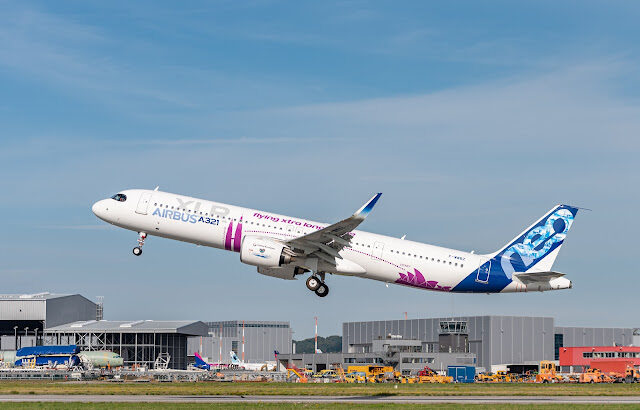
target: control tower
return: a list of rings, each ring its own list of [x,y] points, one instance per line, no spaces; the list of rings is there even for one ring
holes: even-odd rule
[[[439,352],[446,353],[469,353],[469,340],[467,328],[467,322],[462,320],[448,320],[444,321],[440,321],[439,336]]]

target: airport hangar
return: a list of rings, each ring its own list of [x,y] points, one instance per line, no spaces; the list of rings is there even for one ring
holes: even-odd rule
[[[121,355],[126,366],[146,366],[151,368],[160,353],[168,353],[170,357],[169,368],[185,369],[189,363],[194,363],[194,351],[213,361],[230,362],[229,352],[233,350],[241,357],[244,348],[246,362],[274,361],[274,349],[287,354],[291,351],[292,331],[288,322],[264,321],[224,321],[220,322],[133,320],[125,321],[103,321],[103,301],[96,303],[78,294],[55,294],[43,292],[34,294],[0,295],[0,350],[16,350],[22,347],[39,345],[76,344],[83,350],[110,350]]]
[[[125,356],[125,365],[152,365],[159,353],[173,352],[170,367],[185,368],[196,351],[214,361],[229,362],[228,352],[233,350],[241,357],[244,344],[246,362],[261,362],[273,360],[273,350],[279,351],[281,363],[291,362],[299,366],[311,366],[315,369],[327,368],[338,361],[347,366],[351,363],[397,363],[404,371],[414,372],[427,365],[437,370],[450,364],[466,365],[471,364],[488,371],[498,365],[533,365],[542,360],[558,360],[560,347],[640,346],[640,330],[632,328],[559,327],[551,317],[493,316],[473,316],[343,323],[343,351],[335,354],[295,354],[295,346],[291,340],[293,331],[287,321],[233,321],[211,322],[189,321],[103,321],[103,306],[77,294],[42,294],[0,295],[0,350],[13,350],[25,346],[76,343],[86,350],[110,349]],[[117,336],[122,342],[115,343]]]
[[[357,322],[343,323],[342,353],[298,354],[282,355],[279,359],[284,364],[289,362],[299,367],[309,368],[315,371],[330,367],[335,363],[340,363],[345,367],[351,364],[381,364],[392,365],[404,374],[414,374],[426,365],[436,370],[446,369],[448,365],[471,365],[477,367],[479,372],[506,368],[514,373],[538,368],[539,362],[543,360],[559,360],[560,349],[565,347],[586,346],[640,346],[640,329],[634,328],[558,327],[552,317],[500,316],[463,316],[459,317]]]

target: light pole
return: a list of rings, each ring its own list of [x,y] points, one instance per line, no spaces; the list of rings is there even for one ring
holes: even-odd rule
[[[214,348],[214,337],[215,333],[210,331],[208,333],[211,339],[211,352],[209,356],[209,360],[212,360],[213,356]]]
[[[35,337],[35,341],[34,345],[37,346],[38,346],[37,337],[38,332],[38,328],[35,328],[34,333]]]
[[[17,332],[18,326],[14,326],[15,345],[15,349],[17,352],[18,348],[18,341]]]

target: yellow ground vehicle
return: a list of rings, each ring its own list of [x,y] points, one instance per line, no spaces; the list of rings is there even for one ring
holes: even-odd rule
[[[495,382],[509,383],[513,381],[510,374],[508,374],[508,372],[504,370],[501,370],[496,372],[495,377]]]
[[[367,381],[366,378],[366,374],[363,372],[354,372],[350,373],[347,373],[344,377],[345,382],[350,383],[364,383]]]
[[[496,382],[496,375],[492,373],[479,373],[481,374],[476,375],[476,381],[481,382]]]
[[[615,380],[608,375],[603,373],[598,369],[589,369],[580,375],[579,380],[580,383],[611,383]]]
[[[631,367],[627,367],[624,378],[622,381],[626,383],[629,383],[640,382],[640,372],[636,369]]]
[[[517,380],[517,376],[515,377],[511,374],[504,370],[500,370],[495,373],[481,373],[476,376],[476,381],[481,382],[495,383],[514,382]]]
[[[548,361],[544,360],[540,362],[540,370],[536,376],[536,383],[548,383],[559,382],[563,381],[563,377],[557,373],[555,363],[552,361]]]
[[[364,373],[367,382],[375,383],[378,382],[383,382],[392,379],[398,379],[400,376],[399,372],[394,371],[393,367],[389,366],[375,365],[365,365],[361,366],[349,366],[346,373]]]
[[[336,378],[339,376],[337,372],[335,370],[331,369],[325,369],[312,375],[313,378]]]

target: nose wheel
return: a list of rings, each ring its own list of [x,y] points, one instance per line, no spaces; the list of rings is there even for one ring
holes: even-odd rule
[[[328,295],[329,291],[329,287],[325,284],[324,280],[317,276],[313,275],[307,279],[306,284],[307,288],[313,292],[320,297],[324,297]],[[319,275],[324,276],[323,272]]]
[[[135,256],[140,256],[142,253],[142,248],[144,244],[145,238],[146,240],[147,235],[144,231],[139,233],[138,242],[138,246],[134,247],[132,251]]]

